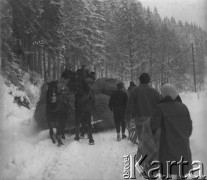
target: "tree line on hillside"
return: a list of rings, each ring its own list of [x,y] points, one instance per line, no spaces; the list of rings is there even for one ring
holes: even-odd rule
[[[141,72],[148,72],[152,78],[152,84],[158,88],[164,82],[170,82],[176,84],[179,89],[193,89],[193,70],[195,70],[195,77],[199,90],[202,90],[204,84],[205,68],[207,56],[207,33],[200,27],[193,23],[177,21],[173,18],[161,18],[156,8],[152,10],[148,8],[144,8],[140,2],[136,0],[49,0],[0,0],[1,44],[1,67],[4,71],[15,63],[22,69],[30,73],[33,72],[43,75],[45,82],[59,78],[65,64],[69,64],[73,70],[77,69],[81,64],[86,64],[90,69],[95,71],[98,77],[107,77],[118,78],[123,81],[127,81],[132,80],[136,82]]]

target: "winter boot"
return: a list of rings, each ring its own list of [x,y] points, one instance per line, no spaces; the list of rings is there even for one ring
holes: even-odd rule
[[[84,139],[84,133],[80,133],[80,138],[83,139]]]
[[[80,138],[76,136],[74,139],[74,140],[79,141]]]
[[[62,139],[65,139],[65,134],[63,132],[62,137]]]
[[[55,144],[57,142],[53,139],[55,138],[52,139],[53,144]]]
[[[127,137],[123,132],[122,135],[122,139],[125,139]]]
[[[54,145],[56,142],[53,134],[53,130],[50,130],[49,135],[50,133],[50,137]]]
[[[58,140],[58,147],[62,146],[63,145],[64,145],[61,139],[59,137]]]
[[[94,145],[95,144],[93,139],[90,139],[89,141],[89,145]]]
[[[117,141],[121,141],[121,138],[119,133],[117,133]]]

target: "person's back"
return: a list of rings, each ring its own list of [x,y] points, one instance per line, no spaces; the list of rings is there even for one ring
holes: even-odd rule
[[[136,142],[138,140],[139,142],[141,134],[144,122],[145,122],[150,119],[154,112],[157,105],[161,99],[161,97],[157,91],[148,85],[150,81],[150,76],[146,73],[142,73],[139,79],[140,80],[140,84],[138,87],[134,88],[129,97],[129,99],[126,110],[126,117],[127,125],[131,139],[129,140],[132,140]],[[131,119],[134,119],[134,123],[131,127],[130,123]],[[133,133],[131,130],[135,129],[134,126],[136,126],[136,132],[137,133]],[[133,128],[129,128],[132,127],[133,126]]]
[[[118,83],[117,85],[117,89],[110,97],[109,104],[109,108],[112,112],[113,111],[115,127],[116,127],[117,136],[117,140],[119,141],[121,140],[120,135],[120,127],[122,127],[122,137],[123,139],[126,138],[125,131],[125,111],[128,98],[127,94],[123,89],[123,83]]]
[[[150,117],[152,116],[156,106],[159,102],[161,99],[161,97],[157,91],[148,85],[150,81],[150,78],[148,74],[147,73],[143,73],[140,77],[140,84],[139,86],[134,88],[130,95],[129,100],[127,106],[127,112],[128,120],[130,121],[129,116],[132,115],[136,116],[137,117]]]
[[[166,168],[167,170],[166,163],[168,161],[174,161],[179,162],[182,156],[189,164],[188,166],[185,165],[184,173],[187,173],[191,167],[191,154],[189,137],[191,136],[192,130],[192,121],[190,117],[190,114],[187,107],[183,103],[179,102],[176,98],[178,94],[174,86],[170,84],[165,84],[161,89],[163,99],[161,103],[157,107],[155,114],[153,116],[150,125],[154,135],[158,129],[161,128],[159,159],[164,166],[163,174],[166,174]],[[179,170],[176,165],[172,170],[172,174],[179,175]]]
[[[133,90],[131,94],[132,94],[132,98],[134,99],[134,104],[133,104],[135,113],[134,111],[135,116],[140,117],[144,116],[146,117],[150,117],[153,115],[154,111],[154,110],[156,106],[160,100],[160,96],[158,92],[147,84],[141,84]]]
[[[127,100],[126,96],[128,96],[125,94],[127,93],[122,90],[116,90],[111,96],[110,106],[114,109],[113,110],[117,109],[115,110],[123,110],[125,111]]]
[[[192,125],[189,113],[187,107],[183,104],[177,101],[168,100],[168,101],[162,103],[158,105],[158,109],[159,107],[163,113],[164,111],[164,120],[162,125],[163,127],[162,131],[162,135],[163,137],[167,137],[169,138],[164,138],[162,142],[165,143],[165,148],[173,152],[173,151],[177,152],[177,147],[183,146],[183,142],[187,139],[188,139],[191,134],[192,130]]]

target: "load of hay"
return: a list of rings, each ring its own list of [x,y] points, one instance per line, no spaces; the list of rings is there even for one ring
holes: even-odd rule
[[[116,90],[117,89],[116,84],[120,82],[118,79],[108,78],[101,78],[96,80],[94,86],[93,84],[93,89],[96,94],[102,94],[110,96],[112,92]]]
[[[109,99],[112,92],[116,90],[116,84],[121,81],[116,80],[118,79],[106,78],[101,78],[96,80],[93,86],[93,90],[95,94],[95,108],[93,114],[93,121],[96,122],[96,121],[100,123],[94,124],[94,127],[98,128],[100,130],[106,130],[114,128],[113,113],[109,110],[108,105]],[[41,90],[41,94],[39,102],[38,102],[35,114],[35,118],[37,123],[41,129],[46,129],[47,127],[46,114],[45,110],[46,108],[45,101],[46,103],[46,95],[47,87],[48,86],[44,85]],[[75,108],[73,108],[68,119],[67,127],[66,128],[70,129],[74,129],[75,127],[75,111],[74,113]],[[70,96],[71,105],[74,107],[74,94],[71,93]]]

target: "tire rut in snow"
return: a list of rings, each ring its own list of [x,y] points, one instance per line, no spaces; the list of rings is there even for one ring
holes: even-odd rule
[[[50,180],[54,179],[54,178],[57,173],[58,168],[59,170],[59,166],[62,166],[61,159],[62,161],[62,154],[64,154],[65,150],[68,146],[71,141],[66,142],[63,146],[59,147],[57,147],[57,150],[55,154],[53,159],[49,161],[48,162],[43,172],[42,178],[40,179],[45,180]]]

